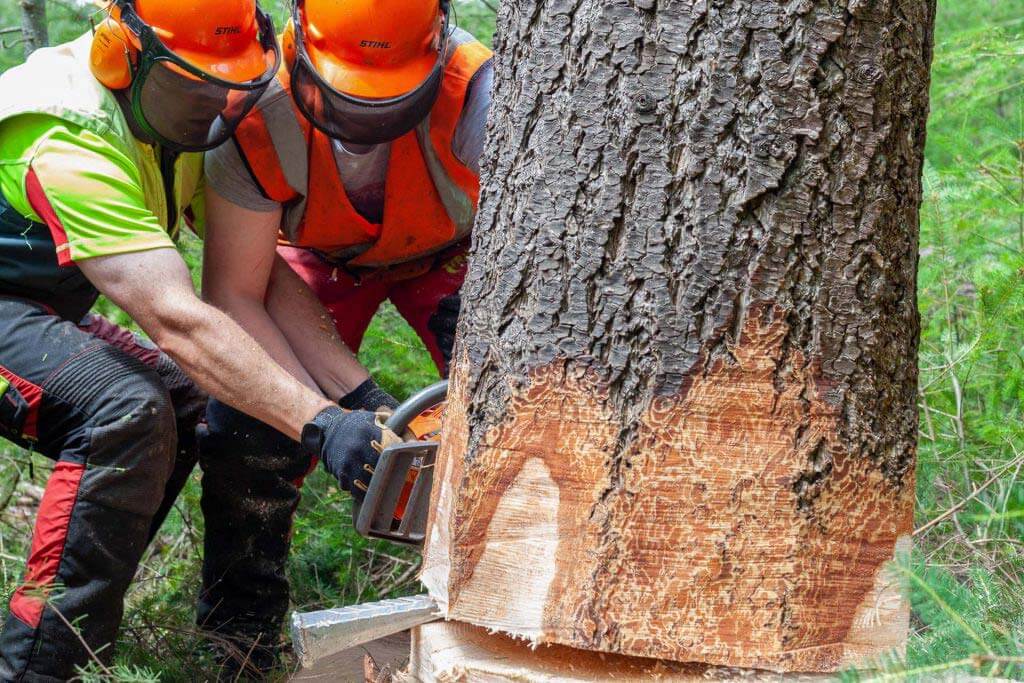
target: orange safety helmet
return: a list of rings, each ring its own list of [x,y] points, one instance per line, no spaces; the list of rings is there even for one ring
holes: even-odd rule
[[[280,49],[276,42],[272,20],[258,6],[256,0],[95,0],[109,14],[94,32],[89,65],[98,81],[114,91],[130,88],[131,111],[140,129],[158,143],[180,151],[199,151],[212,148],[226,140],[272,81],[280,65]]]
[[[301,111],[315,126],[334,138],[361,144],[374,144],[394,139],[406,133],[426,117],[438,96],[445,65],[449,33],[449,0],[293,0],[292,15],[282,40],[287,65],[291,73],[292,92]]]

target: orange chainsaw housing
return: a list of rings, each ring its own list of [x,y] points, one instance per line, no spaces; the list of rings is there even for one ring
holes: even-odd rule
[[[426,410],[412,420],[407,428],[407,436],[410,432],[414,440],[421,441],[435,441],[439,439],[445,402]],[[399,523],[404,517],[408,501],[420,470],[419,462],[408,470],[404,487],[394,512],[394,520]]]

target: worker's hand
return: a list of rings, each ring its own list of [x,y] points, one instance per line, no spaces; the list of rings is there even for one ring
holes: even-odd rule
[[[322,436],[320,440],[319,455],[326,470],[334,476],[343,490],[349,491],[358,502],[363,501],[380,454],[386,446],[402,441],[397,436],[383,425],[382,418],[378,414],[364,410],[344,411],[340,408],[331,407],[323,410],[311,424],[316,426]]]
[[[348,410],[366,410],[375,412],[384,409],[391,411],[398,407],[399,403],[395,398],[385,391],[371,378],[366,380],[355,389],[341,398],[338,402],[341,407]]]
[[[451,361],[461,306],[460,293],[455,293],[440,300],[436,310],[429,319],[427,326],[434,337],[445,361],[446,370],[443,376],[447,376],[447,367]]]

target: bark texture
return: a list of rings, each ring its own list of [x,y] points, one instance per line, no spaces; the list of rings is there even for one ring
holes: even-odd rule
[[[26,58],[34,51],[49,44],[45,0],[19,0],[21,10],[22,38],[24,53]]]
[[[919,320],[915,292],[918,223],[934,0],[691,0],[519,0],[502,5],[496,42],[497,72],[481,196],[435,494],[423,579],[450,617],[540,641],[646,657],[787,670],[827,671],[902,643],[908,615],[884,566],[912,530]]]

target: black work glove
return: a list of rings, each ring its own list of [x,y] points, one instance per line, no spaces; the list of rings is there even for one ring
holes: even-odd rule
[[[427,325],[428,329],[434,336],[445,362],[443,376],[448,377],[448,367],[451,362],[461,304],[460,293],[455,293],[440,300],[436,310],[429,319]]]
[[[352,391],[341,398],[338,402],[341,407],[348,410],[363,410],[376,411],[383,408],[393,411],[400,404],[395,398],[379,387],[371,377],[365,381]]]
[[[304,428],[302,438],[305,447],[322,460],[325,469],[335,477],[343,490],[350,492],[354,499],[361,503],[364,498],[380,454],[385,446],[402,441],[385,427],[376,413],[363,410],[345,411],[338,407],[328,407],[323,410]]]

